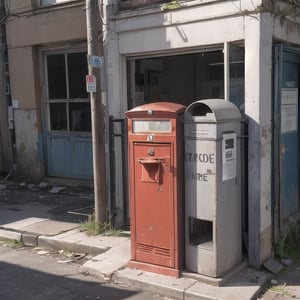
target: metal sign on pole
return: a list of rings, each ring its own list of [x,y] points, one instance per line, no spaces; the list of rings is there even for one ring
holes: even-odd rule
[[[96,92],[96,76],[92,75],[87,75],[86,78],[86,88],[87,92]]]
[[[88,61],[89,65],[90,65],[95,68],[102,68],[102,67],[104,63],[104,58],[99,56],[92,55],[88,55]]]

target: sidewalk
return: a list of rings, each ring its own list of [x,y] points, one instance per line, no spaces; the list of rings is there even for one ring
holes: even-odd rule
[[[85,253],[91,256],[81,267],[83,271],[102,276],[107,279],[111,279],[121,284],[128,284],[135,287],[176,299],[217,299],[230,300],[257,299],[260,292],[267,280],[269,274],[247,268],[244,262],[238,273],[233,276],[221,287],[212,284],[208,284],[186,272],[183,277],[178,279],[133,269],[126,268],[126,264],[130,259],[130,241],[129,232],[119,237],[102,235],[94,236],[88,236],[77,228],[82,223],[92,211],[93,203],[93,196],[90,190],[81,189],[73,190],[59,187],[31,186],[26,185],[6,187],[0,185],[0,238],[12,239],[21,242],[28,246],[57,251],[62,250],[78,253]],[[293,286],[295,295],[300,297],[300,279],[297,286]],[[271,296],[266,293],[261,299],[269,300]]]

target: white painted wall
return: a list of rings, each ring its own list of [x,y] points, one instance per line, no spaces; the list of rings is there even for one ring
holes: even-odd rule
[[[249,206],[249,261],[252,266],[259,267],[264,260],[271,255],[272,237],[271,202],[271,171],[272,155],[271,157],[272,127],[271,121],[272,113],[272,99],[271,95],[272,87],[272,26],[270,14],[264,14],[253,17],[250,16],[245,18],[245,112],[249,119],[249,132],[248,143],[249,155],[248,164],[249,168],[248,173],[248,185],[249,192],[248,196]]]

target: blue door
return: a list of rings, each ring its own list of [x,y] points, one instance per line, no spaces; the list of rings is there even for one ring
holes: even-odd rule
[[[92,147],[91,138],[87,136],[74,135],[58,134],[48,134],[48,172],[49,176],[79,179],[93,179],[92,166]]]
[[[296,49],[286,48],[282,46],[278,46],[275,52],[275,59],[278,59],[275,63],[275,94],[274,117],[274,122],[275,126],[274,131],[275,157],[275,170],[274,174],[275,190],[277,201],[275,205],[279,218],[278,222],[279,230],[282,234],[290,216],[299,211],[299,116],[299,92],[300,50]]]

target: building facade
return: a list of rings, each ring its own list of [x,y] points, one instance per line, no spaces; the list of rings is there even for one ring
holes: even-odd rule
[[[245,128],[243,156],[244,160],[244,192],[241,198],[243,209],[242,213],[244,246],[251,265],[258,267],[273,254],[273,246],[284,233],[285,222],[299,211],[298,165],[291,163],[299,160],[298,135],[298,120],[299,46],[300,42],[299,27],[299,16],[300,4],[298,0],[282,1],[254,0],[218,1],[212,0],[163,2],[151,1],[107,1],[105,4],[109,13],[106,22],[107,26],[104,42],[106,50],[107,100],[109,114],[116,118],[124,118],[125,111],[135,106],[148,102],[165,101],[177,102],[186,105],[200,99],[219,98],[233,102],[240,110],[243,116]],[[117,197],[122,198],[121,181],[117,190]]]
[[[91,129],[89,96],[86,90],[85,77],[87,73],[87,58],[85,1],[61,1],[48,0],[32,1],[9,1],[6,25],[12,102],[14,123],[16,167],[18,173],[34,179],[41,179],[47,176],[91,180],[93,175],[92,165]]]
[[[234,103],[240,110],[243,117],[242,155],[243,191],[241,196],[242,208],[242,229],[244,252],[252,266],[259,267],[269,257],[273,255],[274,246],[283,235],[289,220],[299,212],[299,166],[299,137],[298,114],[300,46],[300,4],[298,0],[281,1],[261,0],[204,0],[167,2],[152,0],[147,1],[133,0],[105,0],[98,5],[104,8],[101,15],[104,25],[99,27],[99,40],[103,39],[105,62],[105,92],[107,120],[107,146],[109,201],[109,208],[116,224],[125,225],[129,220],[127,182],[125,112],[129,109],[145,103],[161,101],[177,102],[186,105],[201,99],[220,98]],[[13,119],[15,163],[18,173],[40,180],[46,176],[88,180],[92,179],[92,152],[90,106],[85,87],[85,76],[87,72],[86,28],[85,3],[81,0],[15,0],[9,2],[6,26],[10,78],[11,112]]]

